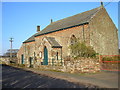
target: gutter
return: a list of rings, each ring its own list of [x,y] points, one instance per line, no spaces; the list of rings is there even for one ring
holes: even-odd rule
[[[60,29],[48,32],[41,34],[35,35],[35,37],[47,34],[59,31],[63,31],[62,30],[74,27],[84,25],[90,23],[88,22],[84,22],[86,23],[79,24],[72,26]]]
[[[88,22],[84,22],[86,23],[79,24],[72,26],[68,26],[70,27],[63,28],[56,30],[44,33],[33,36],[35,37],[48,34],[51,33],[64,30],[70,28],[83,25],[90,23]],[[31,41],[22,42],[25,43],[32,42],[36,40],[29,40]]]
[[[22,42],[25,43],[32,42],[36,40],[29,40],[31,41]]]

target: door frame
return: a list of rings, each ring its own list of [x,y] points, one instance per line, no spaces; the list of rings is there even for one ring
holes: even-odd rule
[[[33,63],[33,58],[31,57],[29,57],[29,63],[31,68],[33,66],[32,61]]]
[[[48,50],[46,46],[44,48],[44,56],[43,65],[48,65]]]
[[[24,54],[22,54],[21,57],[21,64],[24,64]]]

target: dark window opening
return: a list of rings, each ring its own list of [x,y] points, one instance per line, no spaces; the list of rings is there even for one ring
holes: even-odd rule
[[[57,61],[58,59],[58,51],[56,55],[57,57]]]
[[[70,45],[74,45],[77,41],[77,37],[76,39],[75,35],[72,35],[70,42]]]

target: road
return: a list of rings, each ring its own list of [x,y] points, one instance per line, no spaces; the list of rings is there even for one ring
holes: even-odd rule
[[[64,80],[53,78],[41,75],[36,74],[31,72],[32,71],[27,71],[17,68],[16,68],[9,66],[3,65],[2,68],[2,88],[84,88],[84,85],[75,84]]]

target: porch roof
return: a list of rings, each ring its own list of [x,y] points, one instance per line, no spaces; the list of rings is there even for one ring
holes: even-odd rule
[[[56,41],[54,37],[46,37],[46,38],[50,44],[51,44],[52,48],[62,48],[62,46]]]

